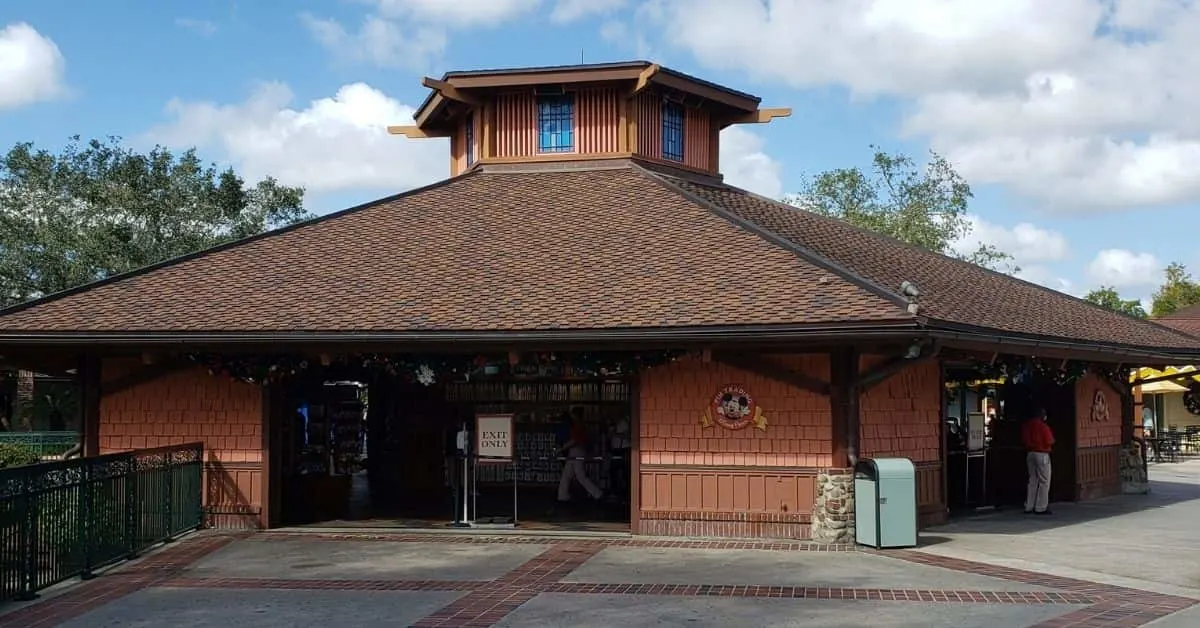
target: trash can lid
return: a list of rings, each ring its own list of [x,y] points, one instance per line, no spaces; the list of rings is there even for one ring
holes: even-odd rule
[[[876,470],[876,477],[880,479],[886,478],[901,479],[915,479],[915,465],[909,458],[872,458],[867,460]]]

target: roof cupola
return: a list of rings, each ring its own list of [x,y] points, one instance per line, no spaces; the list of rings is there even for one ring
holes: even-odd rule
[[[644,61],[551,67],[451,72],[439,79],[425,78],[423,84],[432,91],[414,115],[414,125],[389,127],[388,132],[412,138],[447,137],[451,141],[451,176],[467,172],[479,164],[637,158],[718,177],[719,132],[733,124],[764,123],[791,113],[787,108],[761,109],[759,98]]]

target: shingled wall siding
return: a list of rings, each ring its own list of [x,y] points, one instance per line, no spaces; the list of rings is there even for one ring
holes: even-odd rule
[[[639,533],[651,535],[806,538],[815,492],[815,479],[818,471],[831,465],[831,427],[829,402],[826,397],[713,362],[689,360],[643,373],[640,384],[640,432]],[[743,386],[762,409],[768,424],[765,432],[751,427],[735,431],[718,426],[703,428],[700,419],[715,395],[727,385]],[[772,357],[774,362],[826,381],[829,376],[829,362],[826,355]]]
[[[1122,408],[1120,395],[1109,384],[1096,375],[1089,373],[1075,383],[1075,392],[1077,449],[1076,454],[1076,498],[1080,500],[1094,499],[1120,493],[1121,489],[1119,462],[1121,440]],[[1108,413],[1094,412],[1097,392],[1102,396]]]
[[[253,528],[259,526],[262,488],[262,392],[260,387],[232,381],[197,368],[168,374],[156,380],[105,396],[101,401],[100,424],[100,445],[102,453],[203,441],[205,448],[205,476],[204,497],[209,526],[229,528]],[[140,366],[136,362],[106,361],[103,368],[103,380],[112,381]]]
[[[860,401],[861,432],[860,449],[862,457],[902,457],[911,459],[917,467],[918,504],[922,525],[934,525],[944,521],[946,516],[943,483],[941,435],[942,399],[940,365],[933,359],[910,366],[866,391]],[[888,359],[883,356],[863,356],[859,369],[866,371]]]

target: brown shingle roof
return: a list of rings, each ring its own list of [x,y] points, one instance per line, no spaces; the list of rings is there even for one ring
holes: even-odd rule
[[[615,168],[512,172],[478,172],[280,232],[274,233],[50,299],[0,316],[0,331],[176,332],[537,330],[791,324],[912,319],[897,302],[855,285],[714,214],[626,162]]]
[[[1196,304],[1182,309],[1169,315],[1156,319],[1159,324],[1196,336],[1200,337],[1200,304]]]
[[[920,290],[921,315],[937,321],[1022,335],[1048,337],[1112,345],[1200,350],[1197,340],[1150,322],[1118,314],[1070,296],[952,258],[910,246],[840,221],[802,210],[714,181],[661,175],[687,193],[753,223],[843,267],[857,277],[897,291],[903,281],[913,282]]]
[[[0,333],[9,335],[91,333],[411,332],[670,329],[854,323],[916,325],[897,292],[902,281],[914,282],[922,291],[920,316],[929,327],[1119,347],[1149,348],[1173,354],[1200,352],[1198,339],[1153,323],[1112,313],[1067,295],[904,244],[704,178],[680,177],[677,172],[612,161],[568,165],[493,167],[294,227],[257,237],[0,312]]]

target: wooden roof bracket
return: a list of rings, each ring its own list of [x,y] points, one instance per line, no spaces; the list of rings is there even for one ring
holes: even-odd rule
[[[426,130],[414,125],[391,125],[387,127],[387,132],[392,135],[401,135],[411,139],[419,139],[449,137],[452,134],[448,131]]]
[[[630,95],[635,95],[647,88],[655,75],[661,70],[661,66],[658,64],[652,64],[641,72],[638,76],[637,81]]]
[[[922,344],[920,353],[916,357],[896,356],[860,374],[852,386],[860,395],[876,385],[914,364],[918,364],[930,359],[936,358],[940,353],[941,346],[935,343],[931,346]]]
[[[761,359],[750,355],[724,352],[714,352],[706,350],[709,359],[716,362],[803,390],[827,397],[830,393],[830,384],[817,378],[808,375]]]
[[[792,116],[792,109],[779,107],[777,108],[771,108],[759,109],[755,111],[723,120],[721,124],[722,128],[736,124],[768,124],[776,118],[784,118]]]
[[[478,106],[480,103],[477,99],[461,91],[448,82],[435,79],[429,77],[425,77],[421,80],[423,86],[439,93],[443,98],[470,105]]]

